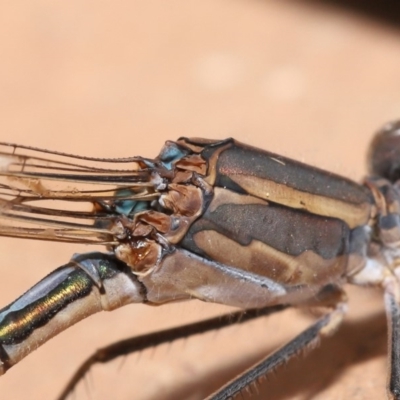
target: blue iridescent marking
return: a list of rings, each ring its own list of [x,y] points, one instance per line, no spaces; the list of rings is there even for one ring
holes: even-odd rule
[[[166,169],[171,170],[172,166],[175,161],[179,160],[189,153],[180,147],[179,147],[174,143],[168,142],[163,148],[159,156],[161,163]]]
[[[116,212],[123,215],[127,216],[131,216],[142,211],[149,209],[149,201],[139,201],[126,199],[124,200],[118,200],[114,202]],[[123,189],[116,192],[116,197],[127,197],[136,193],[128,189]]]
[[[145,201],[144,201],[123,200],[115,202],[115,208],[118,213],[121,214],[128,216],[135,214],[148,209],[149,207],[149,202]]]

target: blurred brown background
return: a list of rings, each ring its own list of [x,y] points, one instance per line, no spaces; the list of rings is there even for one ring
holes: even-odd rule
[[[34,2],[2,2],[0,8],[0,140],[31,145],[86,155],[115,157],[132,155],[155,156],[165,140],[185,136],[220,138],[233,136],[242,141],[310,163],[358,180],[365,174],[364,156],[373,131],[388,120],[400,117],[400,29],[398,7],[390,2],[349,1],[203,0],[91,1],[87,0],[60,2],[39,0]],[[164,346],[94,369],[86,385],[80,385],[73,399],[153,400],[201,399],[221,384],[295,334],[312,321],[312,317],[294,309],[272,318]],[[351,311],[347,321],[334,338],[324,341],[318,349],[282,368],[254,391],[253,399],[383,399],[385,395],[386,331],[381,296],[377,291],[351,288],[349,292]],[[222,308],[193,301],[159,308],[133,306],[108,314],[99,314],[73,327],[38,350],[0,379],[0,399],[53,399],[79,363],[95,349],[114,340],[221,313]],[[54,268],[68,261],[72,253],[93,250],[86,247],[0,239],[0,305],[6,305]]]

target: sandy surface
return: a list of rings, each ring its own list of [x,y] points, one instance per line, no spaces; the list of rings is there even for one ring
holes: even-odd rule
[[[173,1],[127,1],[101,2],[87,1],[51,2],[43,0],[34,2],[4,2],[0,7],[0,140],[27,144],[86,155],[115,157],[134,155],[155,156],[165,140],[185,136],[220,138],[233,136],[242,141],[316,165],[358,180],[365,174],[364,157],[373,131],[388,120],[400,117],[400,30],[393,25],[314,2],[237,0]],[[75,399],[152,400],[201,399],[219,385],[297,333],[312,321],[311,317],[295,310],[290,310],[272,318],[179,342],[97,368],[91,374],[87,389],[81,384],[75,394]],[[385,394],[386,332],[381,296],[377,291],[353,288],[349,290],[351,311],[341,330],[306,357],[299,357],[257,388],[252,399],[383,399]],[[97,315],[70,329],[38,350],[0,379],[1,400],[53,399],[79,363],[95,349],[114,340],[206,317],[221,312],[221,307],[193,302],[155,308],[133,306],[108,314]],[[54,268],[66,262],[73,253],[92,250],[86,247],[0,239],[0,304],[7,304]]]

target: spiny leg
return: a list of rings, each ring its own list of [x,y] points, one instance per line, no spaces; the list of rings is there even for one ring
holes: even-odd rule
[[[76,371],[60,395],[56,400],[65,400],[69,396],[76,386],[84,377],[94,364],[108,362],[120,356],[124,356],[134,352],[159,345],[163,343],[169,342],[197,334],[204,333],[208,331],[219,329],[235,324],[242,323],[283,310],[289,306],[284,305],[279,305],[256,309],[251,309],[228,314],[198,322],[156,332],[122,340],[100,349],[86,359]]]
[[[400,294],[398,281],[394,279],[389,279],[385,285],[385,305],[388,324],[388,349],[389,357],[388,386],[387,390],[389,399],[398,400],[400,399],[400,307],[399,296]]]
[[[288,343],[279,349],[274,354],[268,356],[254,366],[250,368],[242,374],[235,378],[221,389],[207,398],[207,400],[225,400],[233,398],[249,386],[277,368],[277,367],[286,362],[306,348],[313,347],[318,344],[320,338],[330,335],[335,332],[342,321],[347,309],[347,304],[344,293],[339,292],[339,288],[337,294],[338,300],[333,311],[318,320],[310,327],[301,333]]]

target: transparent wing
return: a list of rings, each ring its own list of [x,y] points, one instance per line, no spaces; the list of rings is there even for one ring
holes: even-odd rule
[[[18,145],[0,142],[0,236],[7,236],[56,241],[101,244],[114,244],[111,228],[114,216],[107,208],[113,201],[126,199],[142,201],[150,201],[157,197],[151,179],[153,160],[136,157],[120,159],[107,159],[83,157]]]

